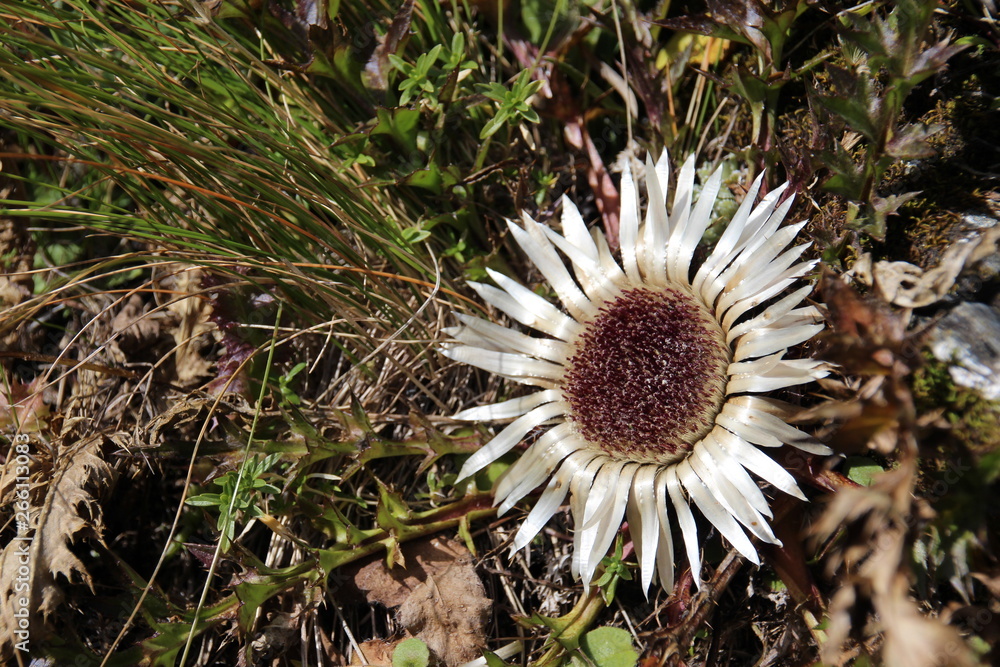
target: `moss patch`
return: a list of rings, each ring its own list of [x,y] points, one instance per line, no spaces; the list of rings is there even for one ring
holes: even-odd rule
[[[944,410],[942,416],[951,425],[951,434],[979,458],[1000,452],[1000,401],[987,400],[974,391],[955,384],[949,373],[949,364],[937,360],[929,353],[925,353],[926,363],[912,375],[913,396],[919,413],[927,414],[934,410]]]

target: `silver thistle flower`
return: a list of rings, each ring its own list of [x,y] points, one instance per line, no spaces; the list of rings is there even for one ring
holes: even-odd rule
[[[806,341],[823,328],[816,308],[800,305],[813,288],[807,284],[779,298],[817,263],[798,261],[808,244],[788,248],[804,223],[779,228],[792,200],[779,201],[788,184],[775,189],[754,206],[763,176],[757,178],[709,257],[690,278],[692,256],[709,223],[722,178],[718,170],[709,178],[693,206],[694,158],[689,156],[679,173],[672,211],[667,213],[668,158],[665,153],[655,165],[648,156],[644,173],[648,202],[643,225],[634,179],[626,170],[621,181],[621,266],[616,262],[601,231],[588,231],[575,204],[562,198],[562,235],[524,215],[522,227],[508,221],[511,234],[556,292],[566,313],[504,274],[488,272],[499,287],[470,283],[482,298],[518,322],[549,337],[531,336],[476,317],[457,315],[463,325],[446,330],[455,339],[442,350],[447,357],[541,389],[529,395],[459,413],[459,420],[514,420],[464,464],[459,476],[466,479],[511,450],[535,427],[549,426],[497,483],[495,494],[501,515],[548,479],[546,487],[516,534],[513,550],[527,546],[568,497],[575,525],[572,573],[589,586],[625,517],[629,522],[644,591],[657,576],[668,591],[674,581],[673,524],[676,520],[696,583],[700,581],[700,553],[692,503],[743,556],[759,565],[759,557],[748,535],[778,545],[765,517],[772,517],[766,498],[748,470],[785,493],[804,498],[791,475],[757,447],[793,446],[817,454],[829,450],[786,422],[787,406],[759,394],[806,383],[826,374],[821,361],[784,358],[787,348]],[[556,249],[571,261],[572,276]]]

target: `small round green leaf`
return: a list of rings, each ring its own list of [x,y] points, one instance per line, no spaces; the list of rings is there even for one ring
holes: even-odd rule
[[[620,628],[600,627],[585,634],[580,643],[580,648],[583,654],[597,667],[635,667],[638,661],[638,654],[633,645],[630,633]]]
[[[392,663],[393,667],[427,667],[430,657],[428,648],[424,642],[416,638],[409,638],[398,643],[392,655]]]

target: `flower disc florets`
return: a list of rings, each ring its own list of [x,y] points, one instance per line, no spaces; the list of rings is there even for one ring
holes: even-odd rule
[[[588,442],[597,445],[612,458],[667,464],[676,461],[689,452],[693,444],[709,432],[725,398],[725,372],[731,360],[720,326],[691,294],[677,289],[631,288],[601,306],[597,317],[586,323],[584,331],[574,343],[574,352],[567,363],[563,391],[571,409],[568,415]]]
[[[786,351],[823,329],[817,309],[801,305],[812,286],[790,290],[816,263],[798,261],[807,245],[788,248],[803,224],[780,227],[792,198],[781,199],[786,186],[776,188],[755,205],[763,174],[751,185],[743,202],[703,264],[693,271],[691,258],[709,223],[722,178],[718,169],[703,186],[697,204],[693,204],[695,163],[691,156],[679,172],[670,215],[666,208],[669,164],[664,154],[655,166],[647,157],[645,180],[649,200],[644,223],[640,225],[638,195],[631,173],[623,173],[621,191],[620,265],[614,258],[601,231],[589,231],[572,201],[562,200],[562,235],[524,216],[524,227],[509,223],[511,234],[558,295],[563,311],[509,277],[488,271],[497,286],[471,283],[481,297],[519,323],[545,336],[530,335],[475,317],[459,315],[462,326],[447,330],[455,341],[442,350],[447,356],[541,390],[501,403],[462,411],[460,420],[514,420],[465,462],[460,477],[471,476],[516,447],[534,428],[549,426],[498,481],[495,492],[501,514],[541,485],[546,486],[513,540],[514,550],[526,546],[568,497],[575,525],[572,569],[588,586],[626,516],[639,562],[642,584],[646,589],[656,575],[668,590],[674,579],[673,525],[678,525],[696,584],[700,582],[700,543],[692,505],[747,559],[760,563],[751,538],[779,544],[768,524],[769,505],[752,473],[783,492],[804,498],[790,474],[758,448],[790,445],[816,454],[830,451],[785,421],[789,408],[760,394],[809,382],[827,373],[820,361],[784,358]]]

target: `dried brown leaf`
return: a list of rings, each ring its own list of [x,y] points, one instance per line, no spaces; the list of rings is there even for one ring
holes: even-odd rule
[[[13,613],[24,605],[14,605],[15,598],[28,597],[31,615],[41,613],[43,620],[55,611],[62,599],[62,585],[77,580],[92,586],[90,575],[70,547],[84,535],[100,541],[104,529],[98,498],[101,489],[106,487],[114,480],[114,472],[102,457],[105,440],[102,436],[92,436],[79,440],[60,443],[53,456],[52,469],[44,474],[35,466],[30,476],[30,497],[38,510],[31,513],[30,540],[15,540],[6,545],[0,555],[0,646],[6,646],[14,637],[15,621]],[[29,568],[27,572],[20,568],[25,565]]]
[[[392,655],[399,641],[389,641],[376,639],[364,642],[359,645],[362,655],[354,655],[352,660],[348,666],[359,666],[364,665],[381,667],[382,666],[387,666],[392,664]]]
[[[977,663],[957,629],[946,625],[938,620],[924,616],[913,601],[908,596],[908,587],[903,580],[901,588],[890,595],[882,596],[874,601],[886,633],[882,653],[883,662],[888,667],[938,667],[946,665],[950,667],[970,667]]]
[[[405,629],[426,643],[432,653],[446,664],[459,664],[477,657],[485,641],[484,626],[491,605],[473,565],[471,554],[459,543],[438,538],[406,545],[404,549],[407,567],[387,569],[382,558],[361,569],[355,577],[355,583],[367,596],[370,602],[378,602],[389,607],[398,607],[397,618]]]
[[[167,309],[175,318],[175,324],[167,330],[176,342],[174,353],[177,382],[182,385],[202,378],[208,375],[213,362],[202,354],[202,342],[210,332],[217,328],[209,319],[211,308],[210,302],[198,296],[201,289],[201,269],[196,270],[180,270],[163,284],[181,295],[167,305]]]
[[[160,332],[160,316],[149,314],[150,303],[138,294],[134,294],[124,303],[111,322],[111,331],[118,336],[120,344],[127,349],[135,349],[141,346],[148,345],[158,337]]]
[[[900,349],[906,340],[906,328],[908,319],[892,312],[886,303],[877,299],[861,297],[854,288],[829,271],[822,278],[821,291],[828,310],[831,328],[821,336],[825,346],[824,357],[841,365],[851,373],[874,375],[892,372],[893,361],[899,358]]]
[[[975,239],[962,239],[953,244],[944,254],[937,266],[926,270],[906,262],[878,261],[872,267],[870,257],[859,261],[855,271],[860,281],[873,287],[881,298],[894,305],[906,308],[919,308],[934,304],[948,293],[963,270],[997,251],[996,245],[1000,240],[1000,227],[995,227]]]
[[[828,573],[843,582],[829,605],[828,640],[820,650],[824,663],[842,665],[847,657],[844,646],[851,635],[862,633],[866,629],[859,625],[859,600],[868,600],[882,635],[881,662],[887,666],[910,667],[933,667],[941,665],[966,666],[976,664],[971,652],[956,629],[922,613],[910,597],[911,577],[909,563],[914,527],[920,519],[911,502],[916,476],[915,457],[907,457],[895,468],[879,475],[871,487],[845,488],[837,493],[812,531],[822,537],[830,537],[842,528],[847,528],[839,542],[835,544],[827,559]]]
[[[0,368],[0,426],[13,426],[21,433],[38,431],[49,416],[49,407],[45,404],[43,392],[37,388],[44,385],[37,378],[28,383],[23,383],[17,380],[6,377],[4,369]]]

